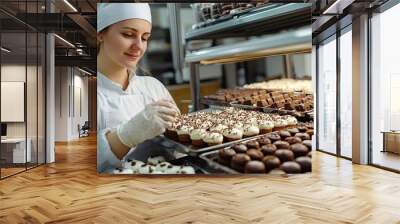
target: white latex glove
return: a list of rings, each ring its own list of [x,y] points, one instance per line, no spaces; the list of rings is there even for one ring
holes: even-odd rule
[[[121,142],[125,145],[131,148],[144,141],[150,139],[163,133],[165,129],[171,126],[179,112],[175,104],[168,100],[159,100],[159,101],[146,105],[145,108],[130,120],[129,121],[118,126],[117,130],[117,134]]]

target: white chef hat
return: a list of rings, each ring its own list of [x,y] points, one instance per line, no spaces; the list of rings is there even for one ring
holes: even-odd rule
[[[101,31],[105,28],[113,24],[124,20],[131,19],[142,19],[147,21],[151,23],[151,13],[150,8],[148,3],[97,3],[97,32]]]

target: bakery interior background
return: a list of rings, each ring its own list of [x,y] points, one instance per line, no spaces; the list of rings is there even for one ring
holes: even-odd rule
[[[124,159],[120,168],[111,167],[107,169],[101,168],[100,172],[121,174],[167,174],[176,173],[181,174],[204,173],[208,174],[221,173],[265,173],[288,174],[310,172],[313,129],[313,115],[314,102],[311,72],[311,4],[307,3],[277,4],[259,3],[204,3],[182,4],[150,4],[152,17],[152,33],[146,54],[140,62],[140,67],[166,86],[182,113],[172,127],[167,129],[163,136],[154,138],[148,149],[154,151],[146,158],[137,159],[128,155]]]

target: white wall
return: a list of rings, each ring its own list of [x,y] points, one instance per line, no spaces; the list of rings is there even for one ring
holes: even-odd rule
[[[67,141],[68,137],[68,121],[67,117],[69,116],[68,111],[68,102],[69,98],[68,93],[68,87],[70,83],[68,73],[68,67],[56,67],[55,70],[55,141]]]
[[[56,126],[55,141],[67,141],[79,138],[78,137],[78,124],[83,125],[88,119],[88,78],[81,76],[82,74],[79,70],[69,67],[56,67],[56,83],[55,106],[55,114]],[[82,114],[79,110],[79,105],[81,105]]]
[[[83,77],[82,78],[81,73],[76,74],[78,70],[75,70],[74,81],[74,86],[75,86],[73,94],[75,94],[73,97],[75,102],[73,103],[75,104],[74,109],[75,113],[72,113],[73,117],[72,122],[72,127],[71,134],[73,138],[77,138],[79,134],[77,128],[78,124],[83,125],[85,121],[88,121],[88,79],[87,77]],[[80,90],[80,93],[77,92]]]

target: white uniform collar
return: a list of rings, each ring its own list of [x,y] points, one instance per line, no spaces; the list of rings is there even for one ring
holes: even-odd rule
[[[119,91],[125,93],[121,84],[118,83],[113,81],[107,77],[107,76],[102,73],[98,71],[97,74],[98,83],[98,87],[102,88],[106,88]],[[135,73],[133,72],[132,71],[129,75],[129,83],[127,89],[131,86],[129,85],[133,85],[134,82],[133,82],[136,78],[137,77]]]

